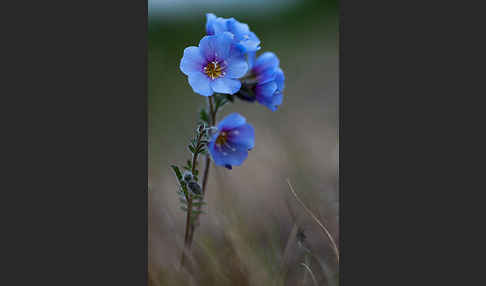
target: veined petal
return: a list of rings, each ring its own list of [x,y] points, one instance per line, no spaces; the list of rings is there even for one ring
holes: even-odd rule
[[[199,47],[191,46],[184,49],[184,53],[180,63],[180,68],[183,73],[187,75],[191,73],[197,72],[201,72],[203,66],[205,62],[205,58],[201,55]]]
[[[233,94],[237,92],[238,92],[241,87],[241,82],[238,80],[232,79],[225,77],[221,77],[211,81],[211,87],[213,91],[218,93]]]
[[[206,75],[201,72],[196,72],[198,73],[192,73],[188,75],[188,77],[189,83],[193,90],[195,92],[201,95],[206,96],[210,96],[214,93],[211,87],[211,79],[209,79]]]
[[[216,40],[217,36],[216,35],[212,35],[210,36],[205,36],[200,40],[199,45],[200,50],[201,54],[206,60],[207,61],[213,61],[215,52]]]
[[[199,43],[199,46],[201,53],[207,61],[211,61],[215,60],[222,61],[226,59],[230,56],[230,52],[234,36],[228,32],[224,32],[213,36],[204,36]]]

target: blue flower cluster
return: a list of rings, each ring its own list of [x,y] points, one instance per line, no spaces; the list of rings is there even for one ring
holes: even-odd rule
[[[275,112],[282,102],[285,78],[283,72],[279,65],[279,60],[274,53],[266,52],[257,57],[256,53],[261,49],[260,40],[247,24],[240,22],[233,18],[224,18],[208,13],[206,17],[206,35],[199,42],[198,46],[191,46],[186,48],[180,63],[180,69],[188,78],[189,83],[194,92],[207,97],[219,94],[233,95],[243,100],[251,102],[255,101]],[[217,130],[213,135],[208,148],[215,164],[230,168],[235,165],[241,165],[248,155],[248,150],[253,149],[254,139],[253,127],[246,123],[246,119],[237,113],[233,113],[222,120],[217,126]]]

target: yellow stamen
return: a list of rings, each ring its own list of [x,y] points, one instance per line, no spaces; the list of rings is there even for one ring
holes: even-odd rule
[[[209,63],[208,63],[206,67],[204,67],[204,73],[213,80],[222,76],[225,74],[222,68],[217,61],[213,61]]]
[[[227,140],[227,133],[225,132],[221,132],[219,136],[217,137],[216,141],[216,145],[219,146],[225,145],[225,144]]]

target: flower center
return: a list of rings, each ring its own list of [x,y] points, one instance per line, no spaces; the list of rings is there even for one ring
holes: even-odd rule
[[[228,135],[225,131],[221,132],[219,136],[217,137],[216,141],[216,145],[220,146],[225,144],[227,140],[227,135]]]
[[[209,62],[205,68],[204,66],[204,72],[207,76],[213,80],[220,77],[225,75],[225,73],[223,70],[223,69],[220,64],[216,61],[211,61],[213,62]]]

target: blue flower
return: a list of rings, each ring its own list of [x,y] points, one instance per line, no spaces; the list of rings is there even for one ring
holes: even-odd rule
[[[203,37],[200,41],[198,47],[192,46],[185,49],[180,64],[181,71],[188,76],[188,80],[190,85],[196,93],[205,96],[210,96],[215,92],[219,93],[232,94],[236,93],[241,87],[241,83],[238,79],[247,73],[248,67],[244,54],[233,44],[234,36],[227,31],[217,35]]]
[[[216,165],[224,166],[230,170],[233,166],[240,166],[248,156],[248,151],[254,147],[254,129],[250,124],[246,123],[246,119],[238,113],[232,113],[224,118],[217,126],[217,131],[212,137],[208,148],[212,158]]]
[[[271,110],[276,111],[279,105],[282,103],[285,77],[283,72],[279,66],[279,60],[275,54],[270,52],[265,52],[255,60],[255,53],[250,53],[248,56],[248,60],[250,72],[250,77],[253,81],[249,86],[245,85],[245,89],[250,89],[254,95],[254,99]],[[245,99],[251,101],[251,96],[242,99]]]
[[[233,34],[235,38],[234,39],[240,49],[244,52],[254,52],[260,49],[260,41],[258,37],[250,30],[248,25],[240,22],[233,18],[225,19],[227,18],[218,17],[211,13],[206,14],[207,19],[206,26],[206,31],[207,35],[217,35],[224,32],[229,32]]]

